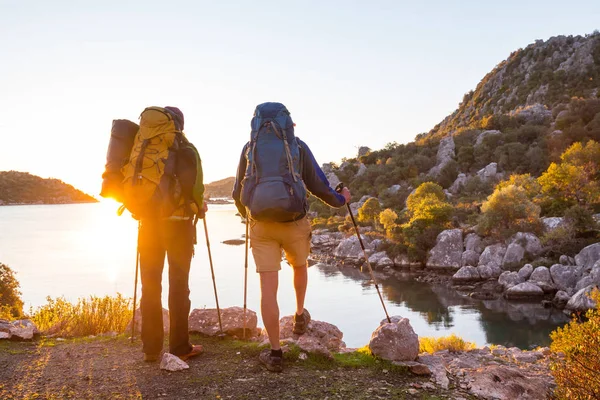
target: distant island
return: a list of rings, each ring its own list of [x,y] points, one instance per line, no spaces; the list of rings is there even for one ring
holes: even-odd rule
[[[228,177],[223,179],[209,183],[205,185],[205,197],[210,199],[223,198],[231,198],[231,195],[235,181],[235,177]]]
[[[98,200],[91,196],[58,179],[51,178],[45,179],[25,172],[11,171],[0,171],[0,205],[33,204],[57,204],[88,203],[97,202]]]

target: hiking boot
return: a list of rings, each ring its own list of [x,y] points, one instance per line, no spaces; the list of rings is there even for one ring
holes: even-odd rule
[[[259,360],[262,364],[266,366],[267,370],[274,372],[282,372],[283,368],[283,357],[273,356],[270,349],[266,349],[261,352],[259,356]]]
[[[293,333],[299,335],[306,333],[308,326],[309,322],[311,321],[311,317],[308,311],[305,308],[301,315],[295,314],[293,320]]]
[[[193,345],[191,351],[188,353],[184,355],[180,355],[176,357],[178,357],[183,361],[185,361],[190,358],[194,357],[200,354],[203,350],[203,349],[202,345]]]
[[[158,354],[148,354],[144,353],[144,355],[143,360],[146,362],[155,362],[158,360],[159,356]]]

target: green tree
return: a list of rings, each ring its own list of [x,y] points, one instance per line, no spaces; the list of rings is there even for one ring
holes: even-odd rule
[[[378,221],[378,217],[381,211],[381,208],[378,199],[374,198],[370,198],[365,201],[362,207],[359,208],[358,213],[358,218],[359,222],[367,223],[373,223],[376,225]]]
[[[513,234],[520,231],[529,232],[537,232],[540,228],[540,207],[535,204],[528,198],[527,193],[524,188],[514,185],[508,185],[508,186],[496,189],[481,206],[482,213],[479,219],[479,228],[482,234],[504,239],[509,237]]]
[[[22,316],[22,311],[23,303],[20,297],[19,284],[12,269],[7,265],[0,263],[0,316],[18,318]]]
[[[500,190],[512,185],[523,188],[525,191],[529,199],[532,199],[539,195],[541,187],[537,180],[529,174],[515,174],[511,175],[509,179],[501,182],[496,186],[495,190]]]

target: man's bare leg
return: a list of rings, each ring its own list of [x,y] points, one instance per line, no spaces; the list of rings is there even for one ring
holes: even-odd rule
[[[280,350],[279,336],[280,338],[279,323],[279,310],[277,301],[278,279],[278,271],[273,271],[271,272],[261,272],[260,275],[261,297],[261,310],[263,322],[268,334],[272,350]]]
[[[306,265],[299,267],[294,267],[294,285],[296,296],[296,314],[300,316],[303,312],[308,280],[307,267]]]

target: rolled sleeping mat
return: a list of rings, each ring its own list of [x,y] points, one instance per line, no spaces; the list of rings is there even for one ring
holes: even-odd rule
[[[124,177],[121,171],[123,166],[126,165],[129,160],[135,137],[139,129],[138,125],[131,121],[123,119],[113,120],[109,144],[107,152],[105,170],[102,175],[103,181],[100,196],[107,198],[112,198],[119,202],[122,202],[123,194],[123,183]]]

